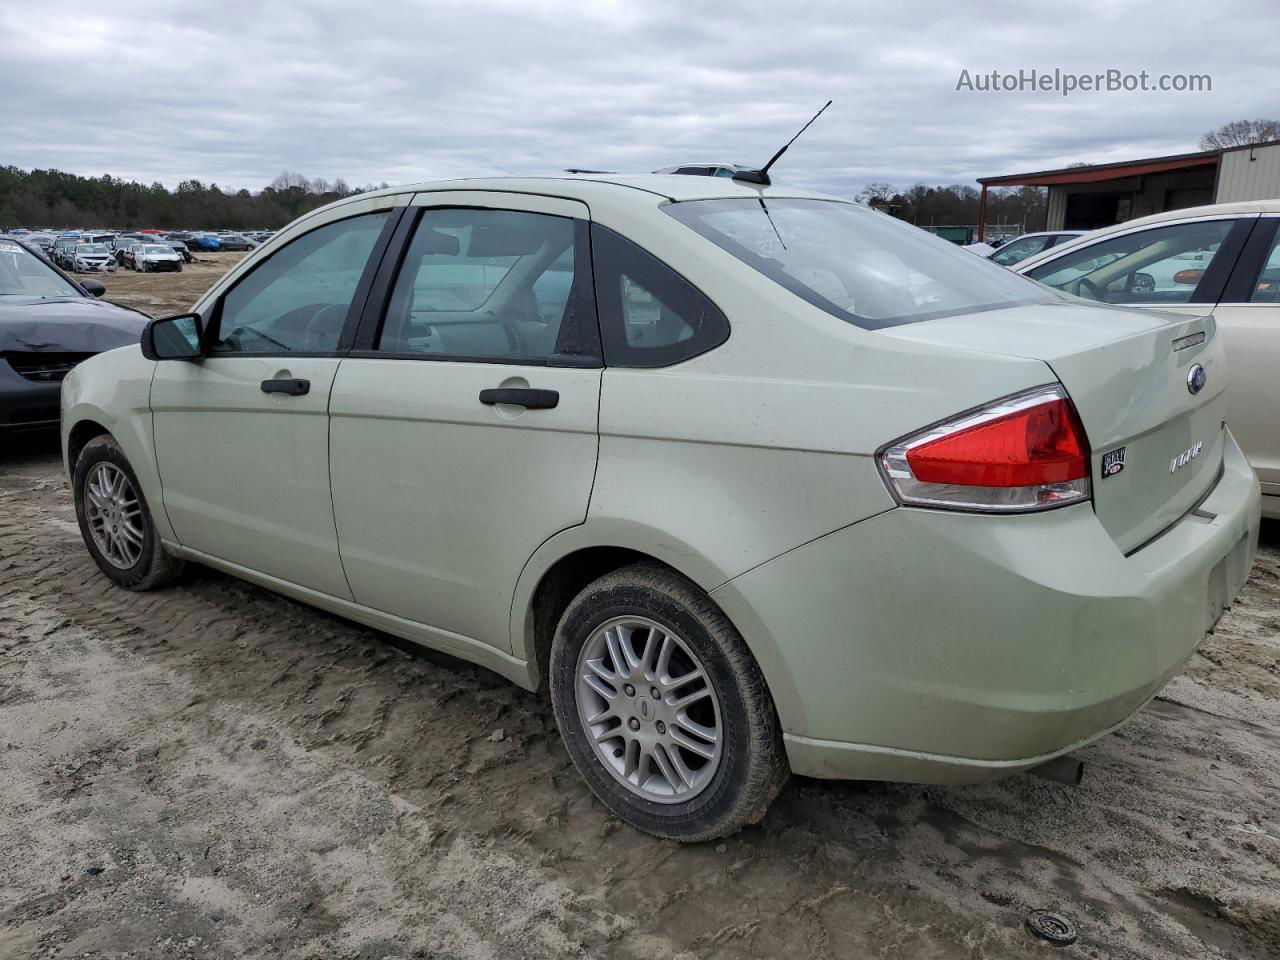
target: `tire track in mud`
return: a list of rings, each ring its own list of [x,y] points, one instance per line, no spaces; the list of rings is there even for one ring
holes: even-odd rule
[[[151,595],[121,592],[98,573],[80,543],[58,464],[46,456],[0,462],[0,633],[6,634],[0,689],[58,665],[38,662],[32,616],[91,655],[124,659],[173,689],[175,708],[152,720],[147,758],[99,745],[94,778],[116,784],[78,811],[87,820],[112,816],[128,790],[151,783],[192,822],[218,819],[221,784],[200,781],[200,766],[275,759],[280,773],[300,780],[262,787],[262,802],[334,828],[334,848],[311,850],[309,863],[274,864],[271,845],[250,820],[226,824],[224,845],[242,848],[244,869],[233,880],[152,864],[140,873],[161,876],[92,909],[78,896],[44,922],[34,904],[0,930],[81,929],[102,918],[96,911],[146,898],[174,900],[173,885],[206,884],[226,900],[256,896],[276,905],[242,944],[303,957],[325,939],[356,955],[411,955],[413,948],[444,956],[695,956],[699,957],[1026,956],[1030,942],[1019,924],[1028,908],[1054,906],[1077,922],[1083,947],[1101,957],[1268,956],[1280,951],[1280,827],[1274,818],[1280,763],[1273,733],[1244,716],[1278,707],[1265,679],[1276,666],[1276,637],[1264,626],[1280,617],[1279,552],[1271,548],[1250,591],[1207,650],[1227,667],[1206,660],[1174,684],[1175,699],[1153,705],[1118,734],[1086,750],[1091,774],[1076,791],[1024,777],[967,789],[793,781],[764,822],[716,846],[683,847],[642,836],[614,821],[586,790],[561,746],[545,702],[443,654],[407,655],[377,633],[212,572],[197,570],[184,585]],[[197,918],[206,956],[237,942],[222,923]],[[333,885],[324,868],[351,868],[373,878],[360,894]],[[350,794],[339,816],[324,785]],[[284,896],[270,884],[283,873],[299,897]],[[48,786],[42,798],[22,798],[33,809],[57,800]],[[362,820],[383,829],[370,836],[349,825]],[[362,917],[375,891],[377,923]],[[154,838],[147,849],[183,853]],[[185,788],[209,810],[190,809]]]

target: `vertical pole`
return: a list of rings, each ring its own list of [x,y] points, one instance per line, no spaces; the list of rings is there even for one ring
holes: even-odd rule
[[[981,188],[980,199],[978,214],[978,223],[977,242],[984,242],[985,232],[985,224],[987,193],[987,185],[984,183]]]

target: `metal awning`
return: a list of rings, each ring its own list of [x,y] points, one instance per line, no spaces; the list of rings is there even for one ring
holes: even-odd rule
[[[978,240],[984,240],[986,198],[989,187],[1013,186],[1045,186],[1096,183],[1176,170],[1216,167],[1223,151],[1210,151],[1103,164],[1085,165],[1033,172],[992,177],[978,178],[980,188]]]

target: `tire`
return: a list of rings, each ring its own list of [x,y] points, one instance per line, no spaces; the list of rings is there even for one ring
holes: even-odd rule
[[[167,552],[163,546],[135,473],[113,437],[102,435],[90,440],[80,452],[73,470],[73,494],[77,519],[86,547],[102,572],[117,585],[131,590],[144,591],[167,585],[177,580],[185,568],[185,563]],[[115,517],[132,520],[128,527],[137,533],[124,548],[112,547],[110,538],[104,533],[95,534],[95,529],[110,525],[108,516],[101,512],[89,490],[91,483],[100,494],[104,480],[122,477],[127,485],[119,488],[125,496],[119,498],[125,512]],[[136,513],[130,511],[126,504],[131,496],[136,508]],[[100,538],[107,544],[108,551],[98,542]],[[120,522],[116,528],[124,528],[127,524]]]
[[[677,573],[656,565],[637,564],[609,573],[587,586],[568,604],[555,633],[550,654],[549,683],[555,717],[569,755],[592,790],[614,814],[637,829],[664,838],[693,842],[725,836],[761,819],[789,776],[777,715],[762,674],[739,633],[706,593]],[[627,669],[618,669],[620,654]],[[671,651],[664,668],[661,657]]]

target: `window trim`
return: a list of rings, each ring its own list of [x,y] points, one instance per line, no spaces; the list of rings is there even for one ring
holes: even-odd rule
[[[353,359],[378,359],[435,362],[479,363],[513,366],[595,369],[604,368],[603,352],[590,241],[591,222],[576,216],[521,208],[514,204],[502,207],[451,201],[446,203],[414,205],[407,208],[392,237],[389,253],[385,255],[371,284],[371,289],[353,335],[353,342],[345,355]],[[581,281],[579,309],[584,311],[583,324],[594,333],[594,341],[582,354],[554,354],[548,357],[506,357],[414,352],[384,351],[377,348],[393,293],[419,225],[428,212],[451,209],[523,213],[570,219],[574,229],[574,288]],[[520,196],[512,194],[513,202]]]
[[[406,206],[398,206],[369,210],[325,221],[297,234],[256,262],[230,285],[219,293],[209,313],[206,325],[206,335],[210,344],[216,342],[220,332],[224,304],[227,296],[278,254],[316,231],[363,217],[381,215],[387,216],[367,260],[348,307],[336,350],[328,351],[214,351],[210,349],[205,358],[251,358],[274,357],[333,358],[346,356],[350,351],[358,322],[363,313],[373,287],[373,282],[397,227],[404,218]]]

